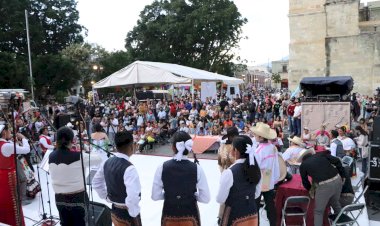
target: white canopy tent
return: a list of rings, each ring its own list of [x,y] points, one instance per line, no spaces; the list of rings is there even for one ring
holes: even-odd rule
[[[144,61],[135,61],[135,62],[120,70],[114,73],[93,85],[93,88],[101,88],[117,86],[139,85],[154,84],[167,84],[190,83],[194,84],[194,81],[220,81],[230,85],[235,85],[242,84],[243,80],[214,73],[181,65],[165,63]]]

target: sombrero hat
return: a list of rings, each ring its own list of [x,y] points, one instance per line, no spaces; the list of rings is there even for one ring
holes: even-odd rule
[[[299,154],[296,161],[299,163],[301,163],[305,155],[310,154],[315,154],[315,152],[313,148],[308,148],[310,149],[302,149]]]
[[[302,139],[300,137],[296,136],[292,137],[294,138],[288,138],[289,141],[301,146],[304,147],[306,146]]]
[[[272,140],[276,138],[277,136],[277,134],[275,130],[271,129],[269,125],[262,123],[257,123],[257,125],[253,127],[250,128],[250,129],[254,134],[267,139],[270,140]]]

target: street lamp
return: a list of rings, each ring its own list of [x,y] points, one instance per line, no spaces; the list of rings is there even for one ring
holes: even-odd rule
[[[95,83],[95,81],[92,80],[91,83],[93,86]]]

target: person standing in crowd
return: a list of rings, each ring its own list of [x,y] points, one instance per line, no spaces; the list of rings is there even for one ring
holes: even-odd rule
[[[304,127],[304,131],[302,135],[302,140],[305,142],[309,142],[311,140],[311,136],[310,131],[308,127]]]
[[[54,149],[55,147],[52,142],[50,137],[48,136],[49,134],[48,128],[46,127],[44,127],[40,129],[39,133],[40,133],[39,139],[39,143],[43,156],[47,151],[49,149]]]
[[[368,170],[368,158],[369,150],[368,133],[360,126],[358,126],[354,129],[356,130],[360,133],[359,134],[355,139],[362,157],[362,171],[364,174],[364,178],[367,174]]]
[[[365,119],[363,118],[362,117],[359,121],[359,126],[361,126],[365,132],[369,133],[368,125],[367,124]]]
[[[337,157],[342,158],[346,155],[344,151],[342,142],[338,139],[338,135],[339,135],[337,131],[335,130],[331,130],[331,137],[332,139],[330,145],[330,151],[331,155]]]
[[[100,156],[102,160],[102,162],[106,161],[108,158],[108,156],[106,152],[104,151],[108,151],[109,148],[108,145],[110,143],[107,135],[103,130],[102,126],[99,123],[94,125],[94,131],[91,135],[92,151]]]
[[[92,182],[94,190],[98,193],[99,197],[112,203],[112,221],[115,226],[141,226],[140,207],[139,205],[141,193],[141,187],[139,177],[136,169],[130,161],[130,158],[133,153],[133,137],[131,133],[126,131],[116,133],[115,138],[115,143],[117,151],[113,157],[109,159],[103,164],[95,175]]]
[[[25,191],[21,191],[17,195],[16,170],[14,151],[14,143],[10,141],[12,137],[11,132],[7,125],[0,125],[0,132],[1,136],[0,141],[0,196],[1,203],[0,208],[0,222],[10,225],[25,225],[24,221],[23,212],[21,207],[21,203],[16,203],[21,200],[20,196],[18,200],[16,196],[27,192]],[[30,147],[27,139],[21,133],[17,133],[15,138],[22,141],[22,146],[16,145],[16,154],[26,154],[30,152]],[[26,186],[20,186],[20,188],[26,188]]]
[[[152,189],[152,194],[151,198],[155,201],[160,200],[164,200],[164,203],[162,212],[161,225],[165,226],[174,225],[186,225],[199,226],[201,225],[199,212],[197,202],[208,203],[210,200],[210,194],[209,189],[205,175],[201,167],[197,164],[190,162],[187,157],[188,153],[192,151],[192,140],[189,134],[184,132],[176,132],[172,137],[172,148],[175,155],[172,160],[167,161],[157,168],[154,178]],[[197,161],[195,154],[195,161]]]
[[[296,99],[295,102],[296,105],[294,109],[293,119],[294,125],[294,135],[300,137],[301,135],[301,119],[302,107],[299,99]]]
[[[261,196],[263,196],[265,203],[267,216],[269,220],[271,226],[275,226],[277,221],[276,218],[276,209],[274,203],[275,194],[274,190],[274,186],[280,178],[280,171],[279,166],[278,153],[276,147],[268,141],[275,139],[277,135],[275,131],[266,124],[262,123],[258,123],[256,127],[252,127],[251,130],[254,134],[256,142],[259,143],[257,148],[255,152],[255,157],[259,165],[261,171],[262,177],[262,181],[261,194],[256,200],[256,204],[259,208],[261,200]]]
[[[114,144],[114,141],[115,135],[118,130],[117,131],[118,127],[118,123],[119,125],[118,119],[113,115],[115,114],[111,114],[109,119],[107,131],[109,139],[109,142],[110,140],[111,144]]]
[[[342,187],[342,178],[345,178],[345,172],[342,166],[340,159],[324,153],[320,153],[314,154],[308,153],[303,155],[302,162],[300,166],[300,172],[302,179],[302,183],[305,189],[309,191],[312,187],[309,181],[309,177],[311,177],[313,182],[316,186],[315,191],[315,197],[314,222],[314,226],[322,226],[324,213],[327,206],[329,203],[333,208],[335,213],[339,213],[341,209],[341,205],[339,201],[341,195]]]
[[[293,96],[290,100],[290,102],[287,107],[288,124],[288,128],[289,134],[295,134],[293,118],[294,112],[295,106],[296,108],[295,102],[294,104],[295,99]]]
[[[221,177],[219,191],[216,199],[218,203],[226,205],[223,212],[223,216],[219,225],[225,226],[230,225],[243,225],[258,226],[258,207],[255,201],[255,199],[259,197],[261,192],[261,173],[257,162],[254,156],[255,148],[250,137],[243,135],[234,137],[233,142],[233,148],[232,153],[236,160],[235,164],[231,166],[223,172]]]
[[[51,177],[53,189],[55,193],[55,200],[58,211],[59,212],[60,222],[62,226],[82,226],[86,225],[86,205],[88,205],[88,197],[85,191],[81,161],[81,153],[77,151],[72,151],[74,135],[73,131],[67,127],[61,127],[57,132],[57,147],[49,156],[49,172]],[[96,155],[91,155],[91,165],[98,165],[102,160]],[[89,155],[83,152],[84,167],[88,167],[90,159]]]
[[[239,134],[238,129],[235,127],[231,127],[227,129],[227,133],[224,137],[223,135],[220,146],[218,150],[218,163],[221,173],[223,173],[223,171],[227,169],[235,162],[235,158],[233,157],[231,153],[233,149],[232,140],[233,142],[234,137],[238,136]],[[220,205],[219,213],[218,217],[219,221],[222,219],[222,215],[224,210],[224,205]]]

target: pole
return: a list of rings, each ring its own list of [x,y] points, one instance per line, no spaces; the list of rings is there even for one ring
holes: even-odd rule
[[[192,79],[192,101],[194,101],[194,79]]]
[[[30,44],[29,31],[28,16],[28,12],[29,11],[25,10],[26,29],[27,37],[28,53],[29,69],[30,76],[31,90],[32,98],[34,101],[34,94],[33,79],[32,68],[31,55]]]

